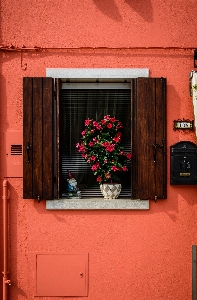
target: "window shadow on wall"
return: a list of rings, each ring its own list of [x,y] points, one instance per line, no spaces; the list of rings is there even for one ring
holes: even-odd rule
[[[109,0],[105,1],[101,0],[93,0],[94,3],[101,12],[106,15],[110,18],[118,22],[122,20],[122,18],[120,14],[119,10],[114,0]]]
[[[152,7],[151,2],[150,0],[137,0],[139,1],[133,0],[124,0],[125,4],[129,5],[131,9],[140,15],[145,21],[150,23],[153,22],[153,11]],[[94,3],[101,12],[117,22],[122,20],[122,17],[116,4],[114,0],[109,0],[105,1],[101,0],[93,0]]]
[[[150,0],[137,0],[139,1],[133,0],[125,0],[125,4],[126,2],[132,9],[133,10],[141,16],[145,21],[150,23],[153,22],[153,10],[152,5]]]

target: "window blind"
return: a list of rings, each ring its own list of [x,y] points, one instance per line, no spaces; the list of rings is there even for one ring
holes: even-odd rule
[[[125,151],[131,152],[131,93],[130,89],[100,89],[62,89],[62,133],[63,137],[62,146],[62,188],[63,196],[66,195],[67,189],[67,170],[70,170],[77,181],[82,197],[102,197],[99,186],[93,173],[89,166],[78,152],[75,145],[81,140],[81,132],[85,129],[84,120],[90,118],[99,121],[106,115],[111,115],[111,117],[115,117],[123,123],[124,128],[123,130],[122,141]],[[131,197],[131,179],[130,162],[127,167],[130,171],[121,174],[121,179],[122,189],[120,197]]]

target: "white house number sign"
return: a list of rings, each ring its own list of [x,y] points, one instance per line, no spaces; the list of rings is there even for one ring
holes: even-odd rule
[[[195,121],[186,120],[182,119],[184,120],[174,120],[174,130],[193,130],[193,122]]]

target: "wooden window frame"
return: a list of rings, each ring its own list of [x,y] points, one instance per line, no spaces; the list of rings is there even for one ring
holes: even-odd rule
[[[150,136],[150,142],[148,147],[139,140],[139,133],[145,135],[143,131],[147,132],[149,126],[153,123],[157,127],[161,118],[165,119],[166,109],[165,111],[166,85],[166,78],[140,78],[131,80],[131,87],[132,97],[137,97],[139,101],[133,101],[132,110],[132,125],[134,128],[132,135],[132,150],[133,154],[132,169],[132,199],[166,199],[166,152],[165,145],[166,137],[165,126],[154,135],[154,139]],[[51,130],[52,125],[48,126],[45,115],[47,107],[44,101],[42,107],[42,120],[45,120],[41,126],[38,120],[38,124],[31,126],[27,123],[33,121],[24,117],[24,166],[27,165],[24,172],[23,188],[24,194],[24,199],[59,199],[61,190],[60,185],[55,194],[53,189],[55,185],[58,186],[58,180],[55,184],[54,175],[55,171],[58,179],[59,167],[59,154],[60,147],[57,141],[60,142],[58,128],[57,124],[56,139],[57,148],[51,155],[46,167],[41,167],[41,162],[39,162],[39,168],[35,168],[35,162],[33,166],[27,162],[30,154],[30,160],[38,159],[39,156],[35,155],[35,147],[44,147],[41,143],[35,144],[35,140],[44,140],[39,134],[39,129],[46,125],[47,136],[50,136],[52,141],[55,139]],[[35,98],[41,99],[40,93],[44,99],[47,94],[53,87],[53,82],[52,78],[43,78],[42,84],[37,82],[33,88],[30,83],[31,79],[24,78],[24,91],[29,84],[29,90],[34,90],[37,96],[32,96],[26,91],[24,95],[24,113],[33,108],[37,110],[36,105],[42,100],[35,100]],[[142,103],[146,100],[154,102],[153,106],[156,110],[149,123],[141,122],[147,111],[146,107],[142,113],[141,107]],[[150,100],[159,98],[162,98],[162,107],[157,108],[156,101]],[[45,170],[51,170],[50,174],[46,176],[51,178],[42,180],[45,176]],[[28,152],[26,147],[28,138],[32,151]],[[56,170],[51,169],[53,160],[56,159]],[[162,163],[162,167],[158,173],[157,169],[158,165]],[[50,87],[44,88],[46,80]],[[31,139],[27,137],[31,130]],[[51,117],[54,113],[50,107]],[[151,158],[156,156],[156,162]],[[139,169],[139,162],[140,160],[141,169]],[[157,184],[162,180],[163,184]],[[56,92],[56,99],[59,97]],[[57,88],[57,92],[62,89]],[[46,147],[48,152],[50,147]],[[150,174],[155,174],[151,178]],[[42,85],[42,94],[40,91]],[[31,111],[30,116],[34,113]],[[34,134],[38,131],[38,135]],[[40,80],[35,79],[35,82]],[[49,117],[48,112],[46,117]],[[50,182],[53,182],[52,187]],[[140,87],[144,85],[143,89]],[[153,183],[154,176],[154,185]]]

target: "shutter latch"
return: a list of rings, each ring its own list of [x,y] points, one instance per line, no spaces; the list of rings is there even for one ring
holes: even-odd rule
[[[156,162],[156,153],[158,148],[161,149],[162,149],[162,153],[164,156],[165,152],[165,141],[163,138],[162,143],[162,145],[156,144],[156,143],[155,141],[153,145],[154,149],[154,162]]]
[[[28,160],[28,164],[30,161],[30,148],[31,146],[29,141],[27,144],[27,152]]]

